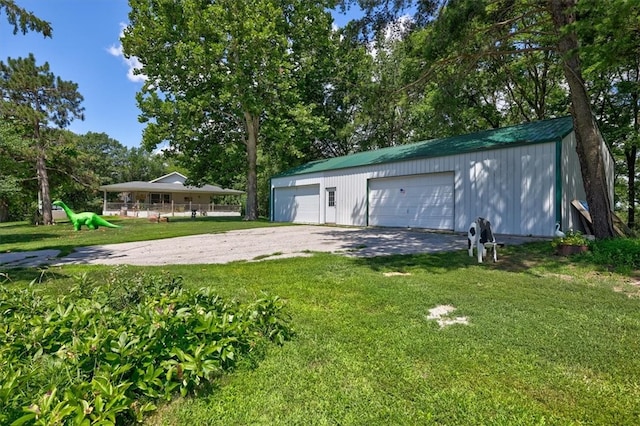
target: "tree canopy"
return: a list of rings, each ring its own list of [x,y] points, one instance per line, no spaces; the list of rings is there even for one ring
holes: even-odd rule
[[[83,119],[82,97],[77,90],[77,84],[57,77],[51,72],[48,63],[38,66],[34,57],[31,53],[27,58],[7,59],[7,63],[0,62],[0,116],[18,128],[21,135],[30,145],[30,149],[23,152],[31,157],[34,163],[38,182],[38,198],[42,206],[43,224],[52,224],[50,188],[47,166],[47,158],[50,148],[58,143],[60,133],[55,130],[66,127],[76,118]]]
[[[9,24],[13,26],[13,33],[16,34],[20,31],[24,34],[30,31],[35,31],[43,34],[44,37],[52,37],[52,28],[50,23],[39,18],[32,13],[17,5],[14,0],[0,0],[0,13],[3,9],[9,23]]]
[[[510,0],[393,1],[367,0],[358,2],[368,13],[362,21],[363,35],[372,28],[378,30],[401,12],[415,8],[414,20],[415,26],[409,41],[412,54],[409,89],[428,87],[428,105],[422,112],[435,111],[442,114],[443,109],[435,107],[434,101],[443,103],[446,122],[453,123],[461,119],[468,121],[461,113],[470,110],[492,126],[509,115],[524,120],[543,118],[561,112],[566,104],[573,117],[582,174],[596,236],[601,238],[613,236],[612,214],[613,202],[609,197],[598,128],[582,66],[583,59],[587,53],[585,47],[593,44],[584,37],[586,28],[591,28],[592,38],[598,35],[606,38],[614,25],[630,32],[620,40],[637,39],[638,6],[624,0],[605,3],[588,0],[550,0],[546,1]],[[440,75],[451,75],[455,76],[443,87],[434,85]],[[451,96],[438,96],[438,91],[452,87]],[[466,100],[472,108],[461,110],[458,106]],[[461,80],[455,78],[461,72],[465,74]],[[615,44],[634,45],[627,41]]]
[[[70,165],[82,159],[95,163],[94,174],[79,167],[77,176],[63,168],[49,168],[64,188],[143,176],[163,164],[149,152],[158,148],[187,170],[192,184],[212,182],[247,191],[246,220],[267,213],[270,176],[310,160],[572,114],[588,201],[598,238],[613,235],[611,211],[614,205],[626,207],[629,225],[634,225],[637,194],[636,164],[640,130],[640,4],[634,1],[562,0],[329,0],[252,0],[241,2],[226,0],[130,0],[130,22],[122,38],[125,54],[139,58],[145,83],[137,95],[141,121],[146,123],[141,149],[128,150],[103,134],[72,135],[55,131],[74,117],[72,102],[47,110],[41,139],[35,137],[35,128],[15,117],[44,117],[36,108],[24,109],[25,101],[8,97],[6,78],[3,112],[8,127],[1,132],[0,161],[24,152],[9,134],[41,141],[51,154],[68,156]],[[39,31],[50,37],[50,27],[10,1],[0,1],[0,10],[4,10],[15,31]],[[615,200],[610,200],[601,154],[599,129],[614,153],[620,178]],[[34,184],[22,166],[6,165],[0,181],[0,214],[3,194],[16,198],[15,186]],[[331,10],[357,7],[364,9],[366,15],[340,28],[332,26]]]
[[[205,171],[229,174],[244,164],[247,195],[246,219],[256,219],[258,215],[258,158],[261,145],[271,142],[294,150],[299,146],[298,137],[312,137],[311,128],[323,125],[322,117],[315,117],[313,101],[307,95],[314,90],[321,90],[324,52],[330,39],[331,19],[327,8],[333,5],[327,1],[298,1],[255,0],[246,1],[166,0],[154,2],[131,0],[130,23],[122,38],[125,54],[137,57],[143,65],[139,72],[148,78],[138,97],[142,120],[147,123],[143,138],[146,147],[154,147],[162,143],[169,143],[169,152],[191,163],[192,179],[197,181],[206,176]],[[278,138],[269,140],[269,136],[278,133]]]

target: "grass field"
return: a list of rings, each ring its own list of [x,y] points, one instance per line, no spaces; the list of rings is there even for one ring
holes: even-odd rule
[[[46,249],[54,249],[61,250],[61,256],[68,254],[76,247],[105,244],[151,240],[192,235],[223,232],[236,229],[247,229],[271,226],[279,226],[283,224],[271,223],[265,220],[251,221],[245,221],[238,217],[200,217],[193,219],[186,217],[171,217],[169,222],[155,223],[145,219],[123,219],[115,217],[106,217],[112,223],[123,228],[106,228],[102,227],[94,231],[90,231],[83,227],[81,231],[74,231],[71,223],[63,220],[54,226],[32,226],[24,222],[16,223],[0,223],[0,253],[10,251],[22,251]]]
[[[125,267],[118,272],[124,276],[135,273],[164,271],[182,277],[187,287],[213,287],[222,297],[249,300],[268,294],[285,298],[296,336],[282,346],[270,347],[256,368],[243,368],[223,377],[208,394],[177,399],[161,406],[146,424],[179,425],[300,425],[533,424],[573,424],[640,425],[640,291],[632,274],[618,274],[589,263],[587,258],[566,259],[553,255],[547,242],[505,249],[498,264],[476,264],[463,250],[453,253],[356,259],[321,253],[311,257],[213,265],[199,265],[147,268]],[[27,270],[9,271],[9,286],[21,286],[38,274],[43,290],[62,294],[81,273],[98,282],[113,268],[69,265],[40,272]],[[441,327],[429,317],[429,310],[443,304],[457,308],[452,317],[465,316],[470,324]],[[2,251],[10,246],[0,233]]]

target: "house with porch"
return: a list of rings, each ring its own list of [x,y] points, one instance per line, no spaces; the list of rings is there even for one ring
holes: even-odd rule
[[[237,216],[241,215],[241,204],[239,198],[237,204],[214,204],[214,197],[231,195],[238,196],[244,195],[244,191],[222,188],[215,185],[204,185],[200,187],[184,185],[188,178],[176,171],[148,182],[142,181],[134,181],[100,186],[99,189],[103,191],[103,215],[115,215],[141,217],[146,217],[162,215],[181,216],[198,215]],[[118,202],[109,202],[108,193],[118,193]]]

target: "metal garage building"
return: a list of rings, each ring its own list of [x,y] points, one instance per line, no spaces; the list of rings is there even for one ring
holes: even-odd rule
[[[479,216],[488,218],[497,234],[552,236],[556,222],[560,222],[563,229],[581,229],[579,218],[571,206],[572,199],[585,199],[571,116],[460,136],[422,142],[311,162],[271,178],[271,220],[276,222],[422,228],[466,232],[471,221]],[[602,150],[607,171],[610,196],[613,200],[613,158],[603,141]]]

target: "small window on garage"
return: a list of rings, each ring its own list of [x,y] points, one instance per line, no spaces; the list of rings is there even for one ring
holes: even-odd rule
[[[327,195],[328,193],[328,206],[331,207],[335,207],[335,190],[333,189],[329,189]]]

